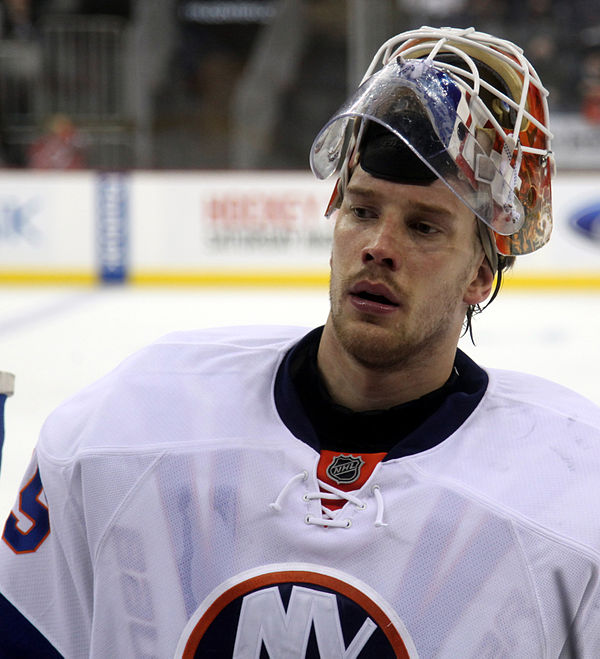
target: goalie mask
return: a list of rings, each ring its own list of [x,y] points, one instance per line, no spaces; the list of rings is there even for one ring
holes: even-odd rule
[[[533,252],[549,240],[551,229],[551,178],[554,168],[548,124],[547,93],[533,68],[516,45],[472,29],[425,28],[403,33],[382,44],[357,91],[324,126],[313,143],[310,156],[311,167],[316,176],[323,179],[338,171],[339,177],[327,214],[339,207],[350,175],[359,162],[374,176],[418,184],[438,177],[490,228],[497,252],[509,256]],[[378,156],[374,159],[369,153],[372,139],[378,140]]]

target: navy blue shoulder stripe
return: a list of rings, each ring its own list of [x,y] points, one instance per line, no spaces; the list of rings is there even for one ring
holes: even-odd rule
[[[62,659],[62,655],[55,648],[4,596],[0,593],[0,659]]]

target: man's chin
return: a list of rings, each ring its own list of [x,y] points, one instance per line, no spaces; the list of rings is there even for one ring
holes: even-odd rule
[[[365,320],[356,320],[351,322],[333,323],[340,343],[343,349],[358,362],[365,367],[376,369],[387,369],[395,367],[405,362],[410,355],[411,351],[398,329]]]

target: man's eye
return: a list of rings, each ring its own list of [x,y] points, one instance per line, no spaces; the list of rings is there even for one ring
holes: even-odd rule
[[[413,224],[413,229],[418,233],[425,235],[429,235],[437,233],[437,229],[432,225],[426,222],[417,222]]]
[[[351,212],[359,219],[370,219],[375,217],[375,213],[371,210],[364,207],[357,207],[355,206],[351,208]]]

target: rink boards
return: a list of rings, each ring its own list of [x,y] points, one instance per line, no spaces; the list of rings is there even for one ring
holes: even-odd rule
[[[308,172],[262,172],[258,173],[220,172],[104,172],[55,173],[4,171],[0,175],[0,283],[50,283],[89,284],[105,282],[164,285],[234,285],[301,286],[326,285],[333,222],[323,217],[334,182],[319,182]],[[509,287],[600,289],[600,174],[563,174],[558,176],[553,187],[554,231],[550,244],[535,254],[520,258],[518,268],[506,280]]]

